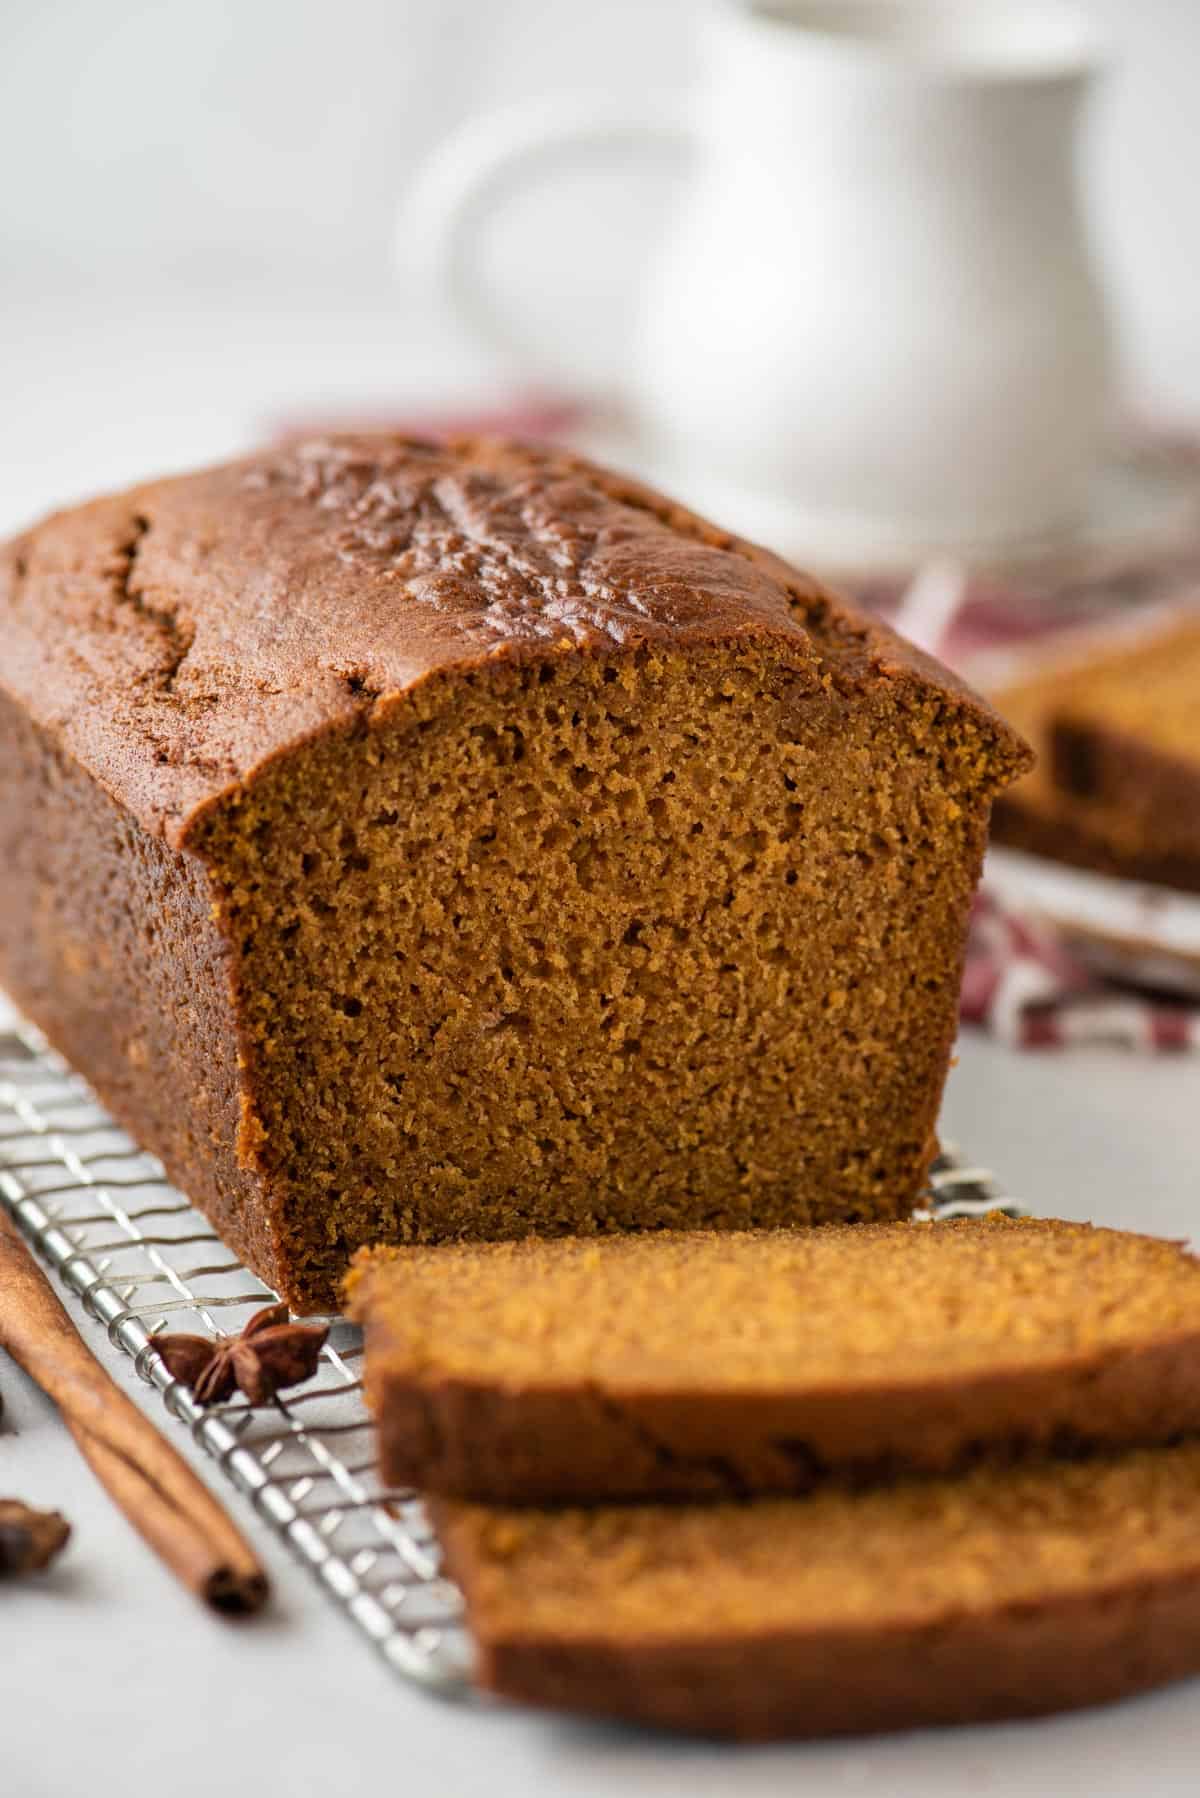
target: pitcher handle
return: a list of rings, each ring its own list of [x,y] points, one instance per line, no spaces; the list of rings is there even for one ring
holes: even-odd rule
[[[481,340],[507,357],[527,362],[538,354],[493,304],[478,277],[472,250],[482,220],[509,193],[562,166],[563,153],[605,151],[640,142],[660,149],[690,147],[696,138],[686,102],[678,94],[656,98],[636,111],[604,101],[557,96],[505,108],[469,120],[432,153],[400,207],[395,242],[395,264],[407,279],[416,274],[429,291],[441,298]]]

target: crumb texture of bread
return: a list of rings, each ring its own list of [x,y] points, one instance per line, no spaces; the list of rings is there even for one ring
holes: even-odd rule
[[[953,1035],[965,926],[994,793],[1028,764],[1022,742],[954,678],[790,569],[632,483],[564,455],[487,443],[348,437],[281,449],[59,514],[0,551],[0,741],[6,761],[0,844],[12,874],[0,935],[0,978],[252,1266],[297,1308],[332,1306],[351,1251],[363,1244],[701,1226],[727,1228],[903,1216],[920,1192]]]
[[[763,1739],[905,1728],[1035,1715],[1104,1702],[1200,1671],[1200,1444],[1191,1443],[1100,1460],[981,1470],[957,1479],[909,1481],[865,1492],[708,1505],[513,1510],[439,1500],[434,1515],[452,1572],[465,1593],[482,1685],[518,1701],[716,1735]]]
[[[1052,1451],[1162,1443],[1200,1427],[1200,1263],[1175,1242],[1077,1224],[996,1216],[950,1223],[831,1225],[815,1231],[689,1232],[363,1251],[348,1280],[348,1309],[366,1328],[365,1381],[388,1483],[494,1502],[547,1502],[802,1491],[834,1476],[858,1484],[906,1471],[935,1472]]]

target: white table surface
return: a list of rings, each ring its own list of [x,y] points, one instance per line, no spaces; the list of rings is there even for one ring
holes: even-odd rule
[[[0,1492],[65,1511],[77,1527],[74,1541],[50,1574],[0,1590],[0,1795],[59,1798],[82,1792],[336,1794],[386,1790],[444,1798],[677,1794],[878,1794],[880,1798],[1031,1798],[1075,1792],[1082,1798],[1193,1798],[1200,1784],[1200,1682],[1102,1711],[1040,1722],[840,1743],[733,1749],[481,1706],[447,1705],[404,1687],[371,1653],[303,1572],[263,1540],[276,1591],[269,1613],[244,1625],[213,1620],[175,1586],[96,1488],[49,1405],[6,1363],[0,1369],[6,1416],[0,1435]],[[162,467],[218,455],[246,441],[271,413],[463,391],[487,372],[437,336],[406,325],[387,299],[352,303],[325,296],[231,296],[194,291],[175,295],[19,294],[0,302],[0,383],[7,423],[0,449],[0,530],[16,525],[48,505]],[[963,1043],[946,1102],[944,1132],[1002,1175],[1013,1192],[1037,1211],[1200,1238],[1200,1065],[1195,1058],[1144,1060],[1111,1050],[1021,1056],[973,1036]],[[121,1363],[117,1375],[160,1417],[156,1401]],[[230,1502],[257,1539],[253,1515],[231,1491]],[[187,1432],[168,1425],[186,1453]]]
[[[734,1750],[502,1709],[448,1704],[409,1690],[384,1668],[300,1568],[264,1540],[276,1594],[268,1614],[244,1625],[215,1621],[175,1586],[98,1491],[49,1405],[7,1364],[0,1371],[8,1422],[0,1441],[0,1490],[64,1510],[76,1524],[76,1538],[51,1573],[0,1590],[3,1696],[0,1700],[0,1790],[17,1798],[62,1798],[88,1790],[162,1791],[176,1798],[253,1790],[293,1794],[375,1791],[526,1798],[536,1791],[576,1798],[650,1798],[657,1794],[872,1794],[882,1798],[943,1798],[970,1793],[1009,1798],[1077,1792],[1084,1798],[1194,1798],[1200,1776],[1200,1682],[1101,1711],[1041,1722],[839,1743]],[[1145,1061],[1114,1052],[1018,1056],[973,1036],[963,1043],[945,1109],[946,1132],[1003,1175],[1035,1210],[1186,1235],[1200,1227],[1196,1180],[1200,1157],[1200,1069],[1194,1059]],[[123,1362],[117,1374],[159,1418],[161,1410]],[[231,1506],[258,1540],[250,1508],[230,1492]],[[187,1432],[171,1425],[172,1439],[190,1451]],[[102,1331],[83,1325],[104,1355]]]

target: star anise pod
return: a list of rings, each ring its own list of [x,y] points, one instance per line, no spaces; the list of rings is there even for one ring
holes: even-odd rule
[[[238,1388],[252,1404],[264,1404],[282,1390],[310,1378],[316,1370],[321,1349],[328,1335],[328,1327],[290,1322],[286,1305],[277,1303],[255,1314],[238,1335],[218,1340],[186,1333],[156,1335],[153,1342],[173,1377],[190,1388],[197,1403],[205,1406],[227,1400]]]
[[[0,1576],[42,1569],[60,1552],[70,1535],[70,1526],[60,1513],[36,1510],[15,1499],[0,1499]]]

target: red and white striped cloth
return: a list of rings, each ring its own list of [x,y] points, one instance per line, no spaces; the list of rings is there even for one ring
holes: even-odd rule
[[[1143,1053],[1200,1051],[1200,1005],[1124,991],[1096,973],[1071,953],[1053,931],[1004,908],[994,894],[983,890],[974,905],[961,997],[961,1021],[984,1029],[1012,1047],[1030,1050],[1062,1049],[1080,1045],[1107,1045]]]

